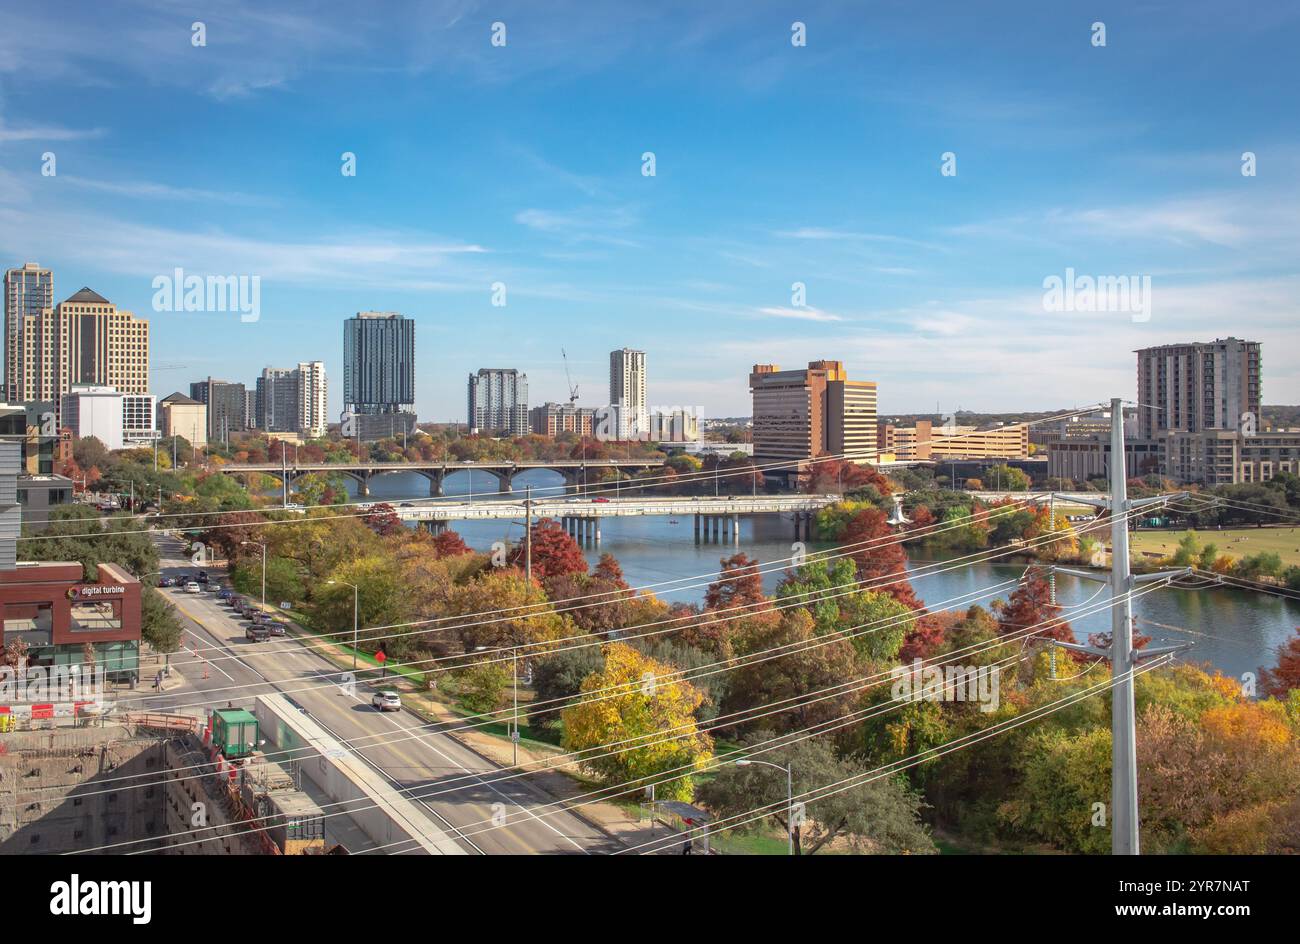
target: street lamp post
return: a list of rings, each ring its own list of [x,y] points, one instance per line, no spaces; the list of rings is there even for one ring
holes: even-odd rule
[[[770,762],[743,758],[735,762],[738,767],[754,765],[761,765],[786,772],[787,781],[787,820],[788,842],[788,855],[794,856],[794,846],[793,839],[794,835],[792,777],[792,765],[783,766]]]
[[[254,545],[259,546],[261,553],[261,604],[264,611],[266,604],[266,555],[267,549],[266,544],[260,542],[248,540],[243,540],[240,545]]]
[[[518,689],[518,647],[511,647],[512,663],[512,677],[513,697],[512,720],[507,726],[512,744],[513,765],[518,766],[519,716]],[[487,650],[491,647],[481,645],[474,648],[476,652]]]
[[[359,637],[358,620],[358,610],[359,588],[354,584],[349,583],[346,581],[330,580],[326,582],[331,585],[340,584],[351,587],[354,591],[354,631],[353,654],[353,667],[354,673],[357,669],[357,657]]]

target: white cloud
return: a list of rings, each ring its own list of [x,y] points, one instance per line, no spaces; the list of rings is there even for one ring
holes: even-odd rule
[[[760,314],[770,317],[817,322],[840,322],[846,320],[842,317],[810,306],[801,308],[787,307],[764,307],[757,309]]]

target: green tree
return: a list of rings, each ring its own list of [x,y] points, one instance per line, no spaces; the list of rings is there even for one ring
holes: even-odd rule
[[[851,758],[837,758],[828,740],[813,738],[762,752],[754,758],[790,768],[793,792],[796,796],[857,778],[863,781],[840,792],[826,793],[795,807],[793,829],[796,854],[814,854],[840,841],[856,853],[902,854],[929,854],[937,851],[919,816],[923,803],[900,778],[866,779],[869,767]],[[784,833],[792,828],[786,806],[787,778],[779,771],[758,764],[742,766],[730,763],[722,765],[713,779],[699,788],[699,800],[719,818],[741,817],[755,809],[770,808],[773,812],[763,820],[778,824]],[[758,732],[747,742],[753,744],[772,738],[770,732]]]

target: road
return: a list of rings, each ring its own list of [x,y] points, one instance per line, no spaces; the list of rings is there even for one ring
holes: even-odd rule
[[[249,706],[258,692],[282,691],[306,709],[312,718],[344,741],[390,734],[385,740],[363,742],[353,750],[397,787],[420,794],[437,792],[441,795],[416,802],[429,810],[431,818],[471,854],[586,854],[612,852],[620,846],[604,832],[570,812],[537,815],[551,810],[551,798],[522,777],[497,783],[488,781],[507,772],[436,728],[423,728],[419,720],[406,712],[380,713],[370,707],[371,688],[359,683],[353,695],[339,684],[341,670],[291,636],[258,643],[245,640],[246,626],[213,595],[164,589],[185,623],[184,651],[172,659],[185,665],[186,686],[146,699],[144,707],[195,712],[202,706]],[[196,568],[184,557],[181,544],[169,538],[159,538],[163,575],[193,574]],[[460,832],[482,830],[499,809],[509,818],[508,824],[467,837]],[[196,663],[190,647],[211,660],[207,673]]]

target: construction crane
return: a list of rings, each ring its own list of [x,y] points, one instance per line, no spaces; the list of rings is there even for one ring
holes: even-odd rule
[[[569,388],[569,404],[572,408],[578,399],[578,387],[572,381],[570,374],[566,351],[562,347],[562,357],[564,365],[566,377],[566,381]]]

